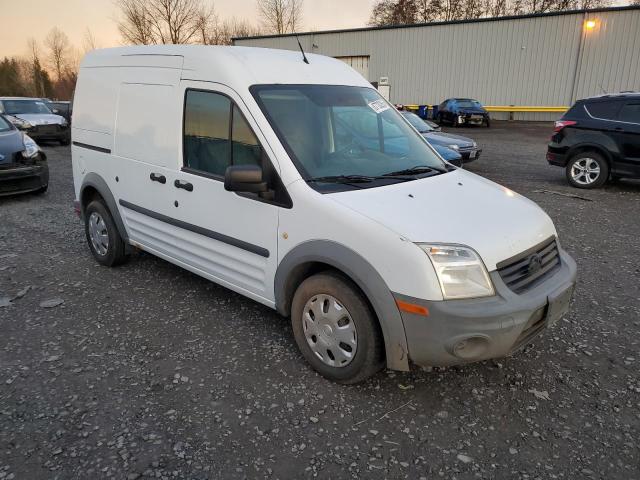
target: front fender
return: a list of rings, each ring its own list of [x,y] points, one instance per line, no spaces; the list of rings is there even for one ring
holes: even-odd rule
[[[292,275],[296,268],[306,264],[317,262],[329,265],[342,272],[354,282],[363,292],[372,306],[377,316],[384,338],[387,367],[391,369],[405,371],[409,370],[407,342],[403,322],[394,298],[382,277],[371,264],[356,252],[338,243],[327,240],[313,240],[298,245],[288,252],[280,262],[274,280],[276,307],[279,312],[287,317],[290,313],[290,303],[292,296],[290,286]]]

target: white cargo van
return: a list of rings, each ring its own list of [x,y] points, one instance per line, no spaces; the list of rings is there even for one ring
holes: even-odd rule
[[[555,323],[567,310],[575,284],[576,264],[561,247],[550,218],[532,202],[510,190],[444,162],[415,129],[356,72],[339,60],[309,54],[307,63],[300,52],[237,47],[155,46],[96,50],[82,61],[74,102],[72,148],[76,206],[85,223],[88,244],[97,262],[110,266],[122,263],[133,245],[290,316],[295,339],[304,357],[323,376],[347,384],[365,379],[383,367],[408,371],[410,364],[444,366],[508,355]]]

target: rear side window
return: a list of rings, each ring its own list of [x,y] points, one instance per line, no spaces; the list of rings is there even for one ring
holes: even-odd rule
[[[186,94],[184,120],[184,136],[183,140],[184,166],[214,176],[223,177],[227,168],[231,165],[238,164],[251,164],[260,165],[262,156],[261,148],[257,139],[240,110],[229,98],[221,94],[192,90],[188,90]]]
[[[586,116],[584,109],[585,104],[581,102],[578,102],[571,107],[563,116],[563,118],[568,119],[580,119]]]
[[[585,107],[588,111],[591,116],[596,118],[608,120],[614,120],[616,119],[621,106],[621,102],[617,101],[606,101],[604,102],[598,102],[586,104]]]
[[[626,103],[621,109],[618,118],[619,122],[620,121],[635,123],[640,124],[640,101]]]

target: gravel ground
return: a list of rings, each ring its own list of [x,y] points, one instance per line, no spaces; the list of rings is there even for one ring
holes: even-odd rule
[[[531,347],[510,358],[461,367],[404,373],[384,371],[362,385],[347,387],[329,383],[308,368],[295,346],[288,321],[265,307],[149,255],[137,254],[121,268],[100,268],[89,254],[80,221],[74,216],[70,154],[68,147],[46,146],[52,172],[49,193],[0,200],[0,303],[11,303],[0,308],[0,479],[143,478],[439,478],[603,478],[640,479],[640,386],[638,342],[640,326],[640,181],[623,181],[598,191],[578,191],[567,186],[561,169],[548,167],[544,159],[550,125],[523,124],[514,127],[497,121],[492,129],[456,129],[476,139],[485,152],[469,169],[516,190],[540,204],[555,221],[563,245],[579,263],[579,281],[570,314]]]

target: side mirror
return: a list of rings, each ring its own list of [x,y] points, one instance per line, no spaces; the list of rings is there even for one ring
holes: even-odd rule
[[[237,165],[227,167],[225,173],[224,186],[227,191],[250,193],[262,193],[268,190],[267,184],[263,180],[263,172],[261,167],[256,165]]]

